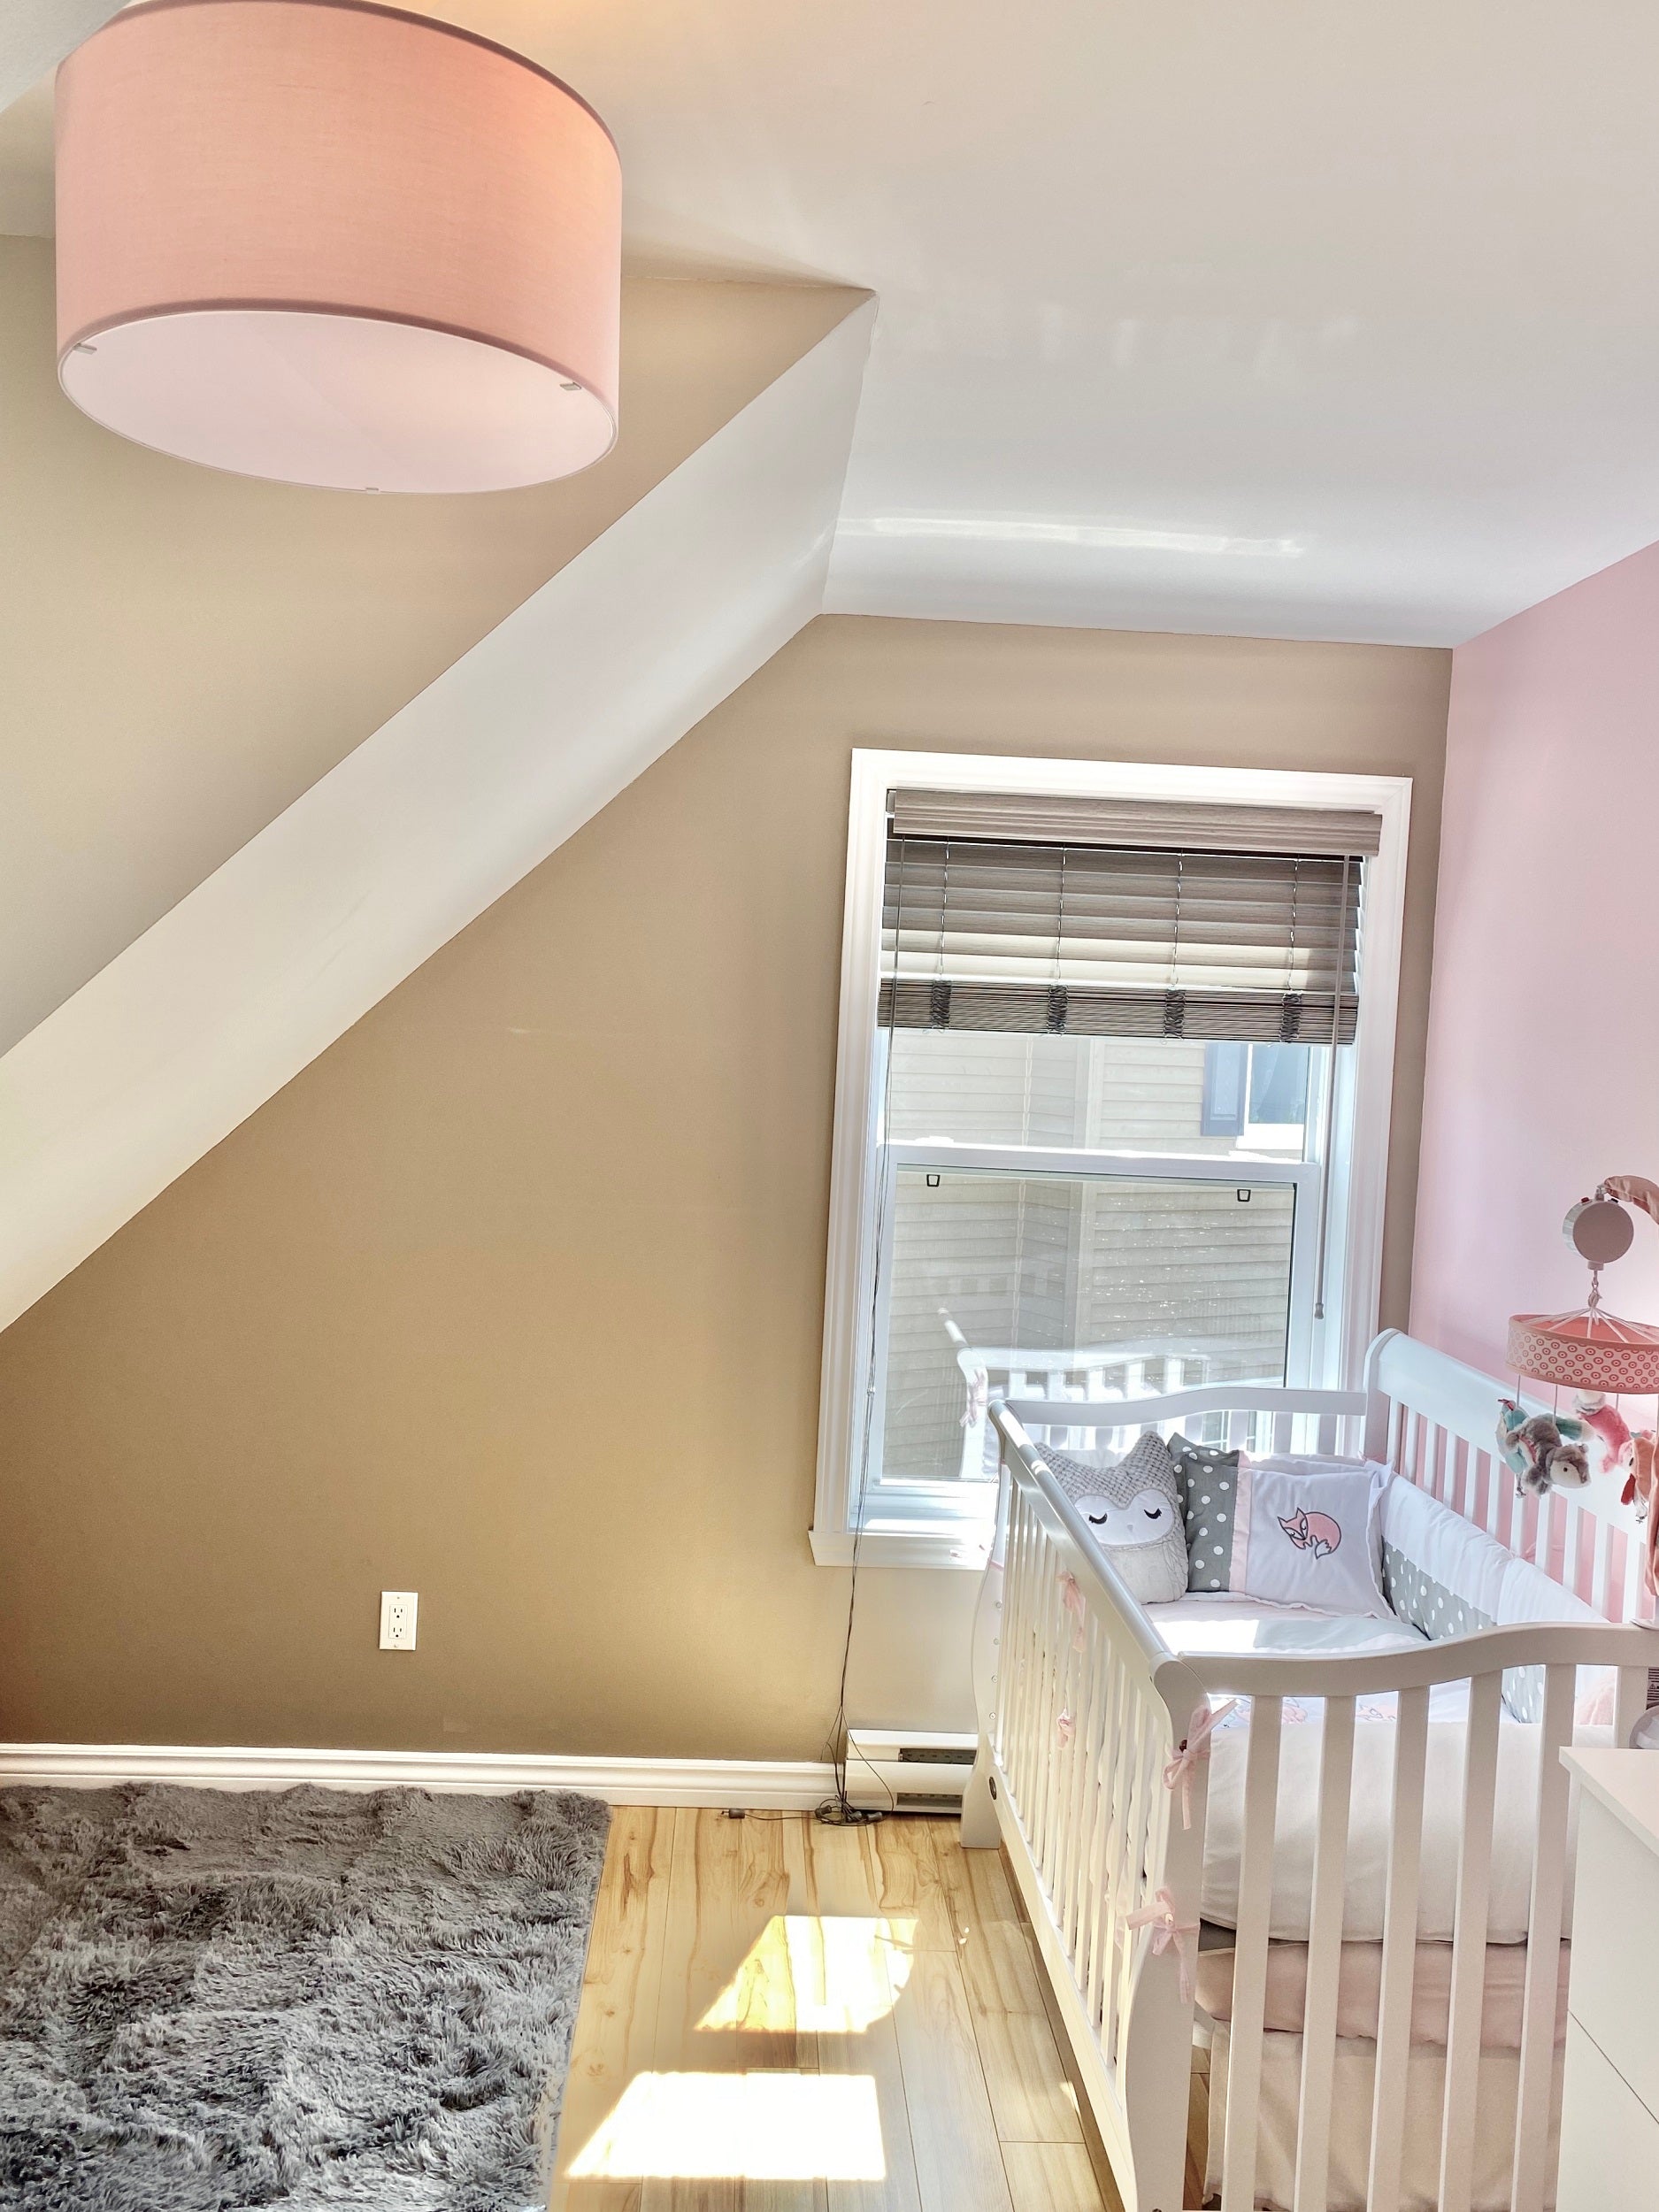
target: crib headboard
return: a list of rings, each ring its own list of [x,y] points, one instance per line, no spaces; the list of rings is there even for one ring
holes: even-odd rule
[[[1378,1336],[1367,1355],[1363,1389],[1356,1393],[1296,1389],[1247,1382],[1204,1383],[1150,1394],[1120,1386],[1094,1355],[1046,1354],[988,1374],[989,1394],[1003,1401],[1040,1448],[1125,1449],[1146,1428],[1207,1433],[1259,1454],[1270,1450],[1363,1455],[1391,1466],[1538,1566],[1611,1620],[1653,1620],[1655,1608],[1643,1578],[1636,1516],[1620,1502],[1613,1478],[1600,1476],[1582,1493],[1522,1498],[1494,1450],[1500,1402],[1515,1394],[1513,1383],[1490,1377],[1396,1330]],[[957,1356],[969,1386],[970,1413],[983,1407],[989,1359],[964,1343]],[[1543,1401],[1523,1395],[1529,1410],[1548,1410]]]
[[[1386,1332],[1374,1341],[1367,1356],[1366,1455],[1384,1462],[1537,1565],[1610,1620],[1653,1620],[1655,1601],[1644,1583],[1635,1511],[1621,1503],[1614,1478],[1600,1475],[1582,1492],[1522,1497],[1494,1450],[1500,1402],[1516,1395],[1514,1382],[1495,1379],[1399,1332]],[[1520,1402],[1532,1411],[1550,1410],[1548,1402],[1524,1393]]]

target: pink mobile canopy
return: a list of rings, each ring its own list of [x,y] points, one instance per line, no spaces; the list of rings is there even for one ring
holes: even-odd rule
[[[1648,1394],[1659,1392],[1659,1329],[1589,1308],[1555,1315],[1521,1314],[1509,1318],[1507,1363],[1518,1374],[1594,1394]]]
[[[58,350],[64,389],[94,419],[142,444],[241,473],[346,488],[453,493],[511,488],[570,473],[601,457],[616,438],[620,242],[620,166],[606,127],[577,95],[526,59],[456,27],[362,0],[153,0],[118,17],[64,64],[58,83]]]

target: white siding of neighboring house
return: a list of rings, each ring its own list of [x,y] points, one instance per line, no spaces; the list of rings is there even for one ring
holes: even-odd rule
[[[962,1448],[963,1380],[940,1314],[943,1306],[971,1341],[1058,1351],[1083,1345],[1163,1346],[1207,1354],[1214,1378],[1281,1372],[1292,1214],[1289,1191],[1257,1187],[1247,1206],[1231,1186],[1142,1182],[1085,1186],[1055,1177],[943,1175],[932,1191],[920,1171],[902,1174],[889,1234],[888,1342],[883,1471],[890,1479],[934,1479],[956,1472]],[[1205,1047],[1185,1041],[1015,1037],[948,1032],[900,1032],[895,1037],[887,1119],[892,1139],[1227,1154],[1233,1140],[1201,1135]]]

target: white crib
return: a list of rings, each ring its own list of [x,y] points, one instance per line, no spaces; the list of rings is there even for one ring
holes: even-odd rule
[[[1363,1392],[1335,1394],[1220,1384],[1135,1402],[1131,1424],[1108,1431],[1079,1423],[1084,1393],[1050,1377],[1048,1394],[992,1405],[1003,1456],[998,1540],[981,1605],[977,1667],[982,1744],[963,1816],[964,1844],[1007,1847],[1126,2212],[1173,2212],[1182,2205],[1194,2031],[1211,2051],[1212,2170],[1224,2212],[1269,2203],[1308,2212],[1358,2202],[1371,2212],[1465,2212],[1494,2198],[1477,2175],[1477,2098],[1485,2115],[1482,2174],[1494,2164],[1491,2110],[1501,2096],[1504,2205],[1540,2212],[1553,2200],[1557,1989],[1571,1832],[1562,1747],[1587,1732],[1574,1716],[1578,1668],[1617,1669],[1617,1695],[1594,1740],[1622,1740],[1647,1702],[1649,1659],[1659,1661],[1632,1516],[1601,1487],[1524,1502],[1491,1448],[1504,1386],[1393,1332],[1372,1346]],[[1370,1655],[1172,1655],[1150,1618],[1106,1566],[1041,1458],[1041,1444],[1125,1447],[1146,1427],[1194,1430],[1202,1418],[1253,1449],[1341,1451],[1384,1462],[1588,1601],[1601,1619],[1530,1623]],[[1236,1893],[1229,2020],[1217,2029],[1187,1985],[1206,1879],[1207,1762],[1187,1765],[1190,1827],[1164,1771],[1212,1699],[1248,1700],[1248,1743],[1235,1745]],[[1379,1700],[1392,1701],[1379,1994],[1371,2039],[1339,2034],[1357,1708],[1366,1733]],[[1526,1744],[1525,1963],[1517,1963],[1518,2043],[1497,2070],[1482,2042],[1496,1813],[1513,1818],[1516,1762],[1500,1700],[1505,1669],[1542,1667],[1542,1717]],[[1299,2034],[1270,2032],[1268,2004],[1285,1717],[1320,1706],[1317,1799]],[[1431,1699],[1466,1685],[1457,1754],[1455,1907],[1442,2047],[1430,2067],[1413,2032],[1425,1790],[1443,1829],[1444,1730],[1430,1759]]]

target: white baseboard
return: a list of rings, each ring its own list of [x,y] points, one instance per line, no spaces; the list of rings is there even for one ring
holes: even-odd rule
[[[524,1789],[565,1789],[587,1793],[612,1804],[811,1810],[833,1791],[833,1770],[827,1763],[623,1758],[589,1759],[556,1755],[170,1746],[0,1743],[0,1786],[30,1784],[93,1787],[134,1781],[232,1789],[278,1789],[303,1783],[362,1790],[395,1786],[501,1793]]]

